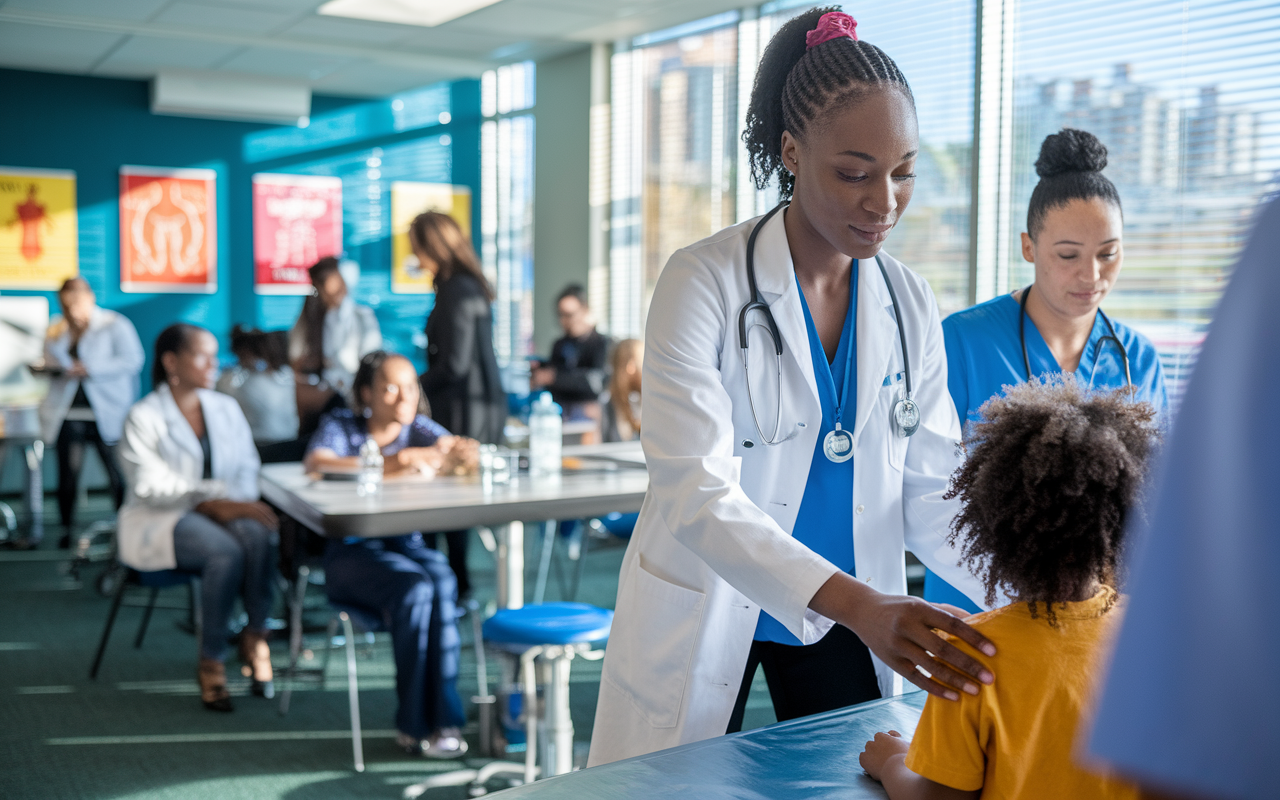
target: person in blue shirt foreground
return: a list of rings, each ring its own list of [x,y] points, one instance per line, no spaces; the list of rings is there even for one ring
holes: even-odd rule
[[[948,365],[948,386],[963,425],[977,418],[978,409],[991,397],[1004,394],[1004,388],[1037,377],[1072,372],[1085,386],[1098,391],[1132,386],[1132,400],[1149,402],[1166,425],[1169,402],[1157,348],[1144,335],[1111,318],[1100,307],[1120,275],[1123,258],[1123,217],[1120,197],[1113,183],[1101,173],[1107,163],[1107,149],[1092,133],[1068,128],[1045,138],[1035,168],[1040,178],[1028,207],[1027,231],[1021,234],[1023,258],[1036,266],[1032,285],[953,314],[942,322]],[[980,610],[970,599],[930,571],[926,573],[924,596],[930,602],[948,603],[976,613]]]
[[[408,752],[438,758],[460,757],[468,748],[459,731],[466,719],[457,687],[460,639],[456,624],[457,582],[445,556],[425,545],[419,531],[398,536],[366,539],[355,537],[329,541],[325,553],[326,592],[331,600],[379,613],[389,621],[396,665],[398,745]],[[412,364],[402,356],[378,350],[363,357],[352,382],[353,409],[337,409],[323,417],[308,446],[305,464],[309,471],[358,467],[360,448],[370,437],[380,446],[386,474],[453,472],[456,467],[475,466],[478,450],[474,440],[454,436],[421,412],[418,376]]]
[[[1280,338],[1275,309],[1280,299],[1280,271],[1276,267],[1280,238],[1280,201],[1263,208],[1217,312],[1189,383],[1149,496],[1147,516],[1136,520],[1135,548],[1126,589],[1130,599],[1086,752],[1143,785],[1151,797],[1164,796],[1246,799],[1278,796],[1275,765],[1280,749],[1280,693],[1242,679],[1253,665],[1275,665],[1280,658],[1280,641],[1271,629],[1280,544],[1276,523],[1280,515],[1280,420],[1273,410],[1280,387],[1280,372],[1274,368]]]

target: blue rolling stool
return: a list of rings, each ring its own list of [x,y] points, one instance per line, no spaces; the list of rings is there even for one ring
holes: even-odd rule
[[[523,773],[525,784],[538,779],[572,772],[574,732],[570,715],[569,694],[570,663],[576,656],[594,660],[604,657],[604,650],[593,647],[607,641],[614,615],[612,611],[580,603],[557,602],[500,610],[482,624],[483,638],[489,645],[519,657],[526,733],[526,749]],[[405,790],[404,797],[413,798],[436,786],[455,785],[470,780],[470,796],[485,794],[484,784],[497,774],[520,772],[520,766],[497,760],[478,770],[465,770],[428,779]],[[543,719],[539,720],[535,663],[540,658],[549,675],[544,685]],[[540,728],[543,732],[540,747],[538,735]]]

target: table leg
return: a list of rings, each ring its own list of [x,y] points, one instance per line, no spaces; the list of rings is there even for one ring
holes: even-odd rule
[[[513,609],[522,607],[524,603],[524,527],[522,522],[514,521],[494,528],[497,544],[496,558],[497,566],[497,604],[499,609]]]
[[[43,475],[42,471],[43,441],[37,440],[24,448],[27,469],[26,484],[26,499],[31,520],[31,525],[27,540],[33,545],[39,542],[43,536]]]

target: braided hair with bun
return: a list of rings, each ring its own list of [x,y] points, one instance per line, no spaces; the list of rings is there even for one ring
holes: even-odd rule
[[[833,108],[857,102],[875,87],[885,86],[897,89],[915,104],[907,81],[894,61],[875,45],[847,36],[837,36],[810,47],[806,39],[827,13],[840,13],[839,7],[815,8],[791,19],[776,32],[766,49],[759,65],[748,109],[743,139],[750,157],[752,178],[759,189],[764,189],[774,175],[778,178],[781,198],[787,199],[793,194],[794,178],[784,165],[781,150],[781,136],[785,130],[801,140],[807,127]]]
[[[1027,231],[1032,239],[1037,238],[1049,211],[1067,205],[1070,201],[1100,198],[1112,204],[1122,214],[1121,200],[1115,185],[1101,172],[1107,165],[1107,149],[1095,135],[1086,131],[1065,127],[1059,132],[1048,136],[1042,144],[1035,168],[1040,179],[1033,191],[1028,208]]]

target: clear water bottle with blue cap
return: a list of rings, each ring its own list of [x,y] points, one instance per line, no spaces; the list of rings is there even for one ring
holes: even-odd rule
[[[561,466],[562,428],[561,407],[552,401],[551,396],[548,392],[541,392],[532,405],[529,422],[530,434],[530,471],[534,474],[548,474],[559,473]]]
[[[383,478],[384,459],[379,446],[372,437],[368,437],[361,446],[359,452],[359,470],[357,478],[357,493],[361,496],[372,496],[379,492]]]

